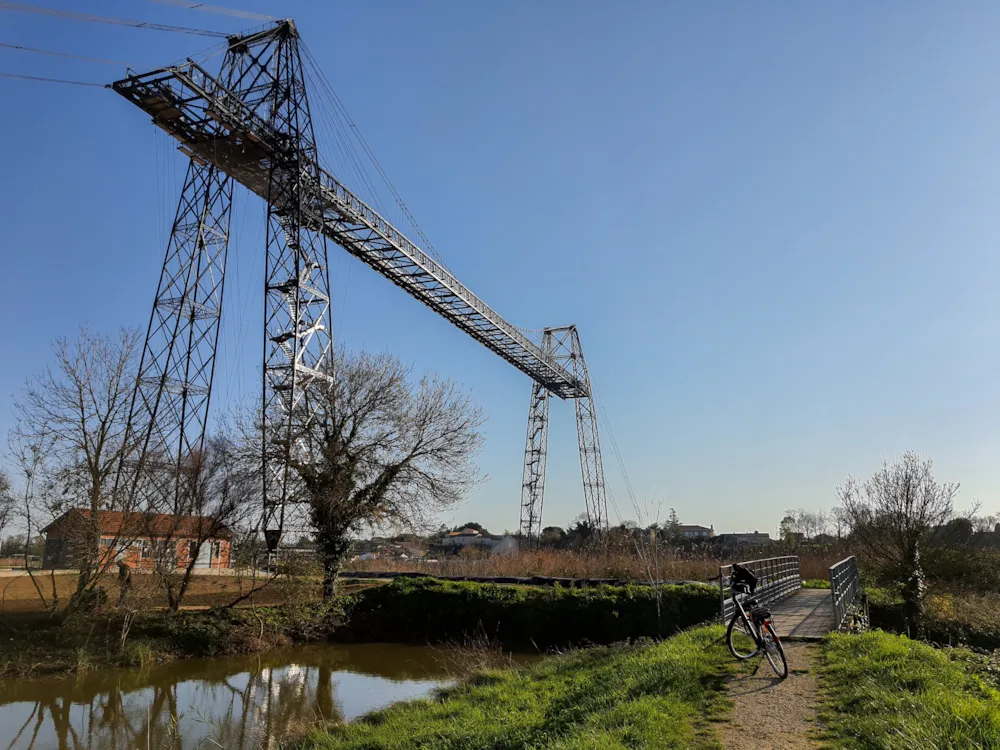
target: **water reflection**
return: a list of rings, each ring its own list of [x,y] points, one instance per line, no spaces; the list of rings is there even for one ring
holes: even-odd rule
[[[140,670],[103,670],[74,676],[0,681],[0,748],[119,750],[138,748],[184,750],[191,748],[275,748],[281,738],[321,721],[349,720],[391,702],[424,695],[447,680],[437,651],[426,647],[374,644],[345,646],[324,645],[288,649],[252,657],[188,660]]]

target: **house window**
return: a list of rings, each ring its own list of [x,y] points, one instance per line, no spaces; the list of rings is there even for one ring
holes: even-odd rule
[[[198,543],[192,539],[187,542],[187,555],[189,559],[196,558],[198,551]]]
[[[213,543],[214,548],[213,552],[214,558],[221,558],[222,546],[220,540]]]
[[[143,540],[139,543],[140,551],[140,559],[151,559],[152,553],[151,544],[149,540]]]
[[[110,548],[112,546],[113,540],[109,538],[101,538],[100,541],[100,546],[106,549]]]

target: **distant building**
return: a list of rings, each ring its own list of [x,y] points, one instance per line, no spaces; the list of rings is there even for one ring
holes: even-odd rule
[[[135,569],[152,568],[156,559],[168,561],[178,568],[186,568],[193,556],[196,568],[229,568],[232,532],[212,517],[100,511],[98,520],[99,549],[99,564],[123,561]],[[77,568],[89,537],[92,530],[92,517],[90,509],[72,508],[40,531],[46,535],[42,567],[49,569]]]
[[[484,535],[476,529],[470,528],[451,532],[444,537],[440,543],[442,547],[458,550],[470,547],[485,550],[489,550],[496,555],[516,555],[519,549],[517,538],[511,535],[499,536]]]
[[[676,528],[682,539],[706,539],[715,537],[714,526],[707,527],[696,525],[681,524]]]
[[[737,546],[760,546],[768,544],[772,541],[768,532],[762,533],[756,530],[753,532],[745,532],[720,534],[717,538],[722,544]]]
[[[482,533],[475,529],[471,528],[464,529],[450,532],[441,540],[441,546],[448,547],[457,547],[461,548],[471,545],[481,545],[483,538]]]

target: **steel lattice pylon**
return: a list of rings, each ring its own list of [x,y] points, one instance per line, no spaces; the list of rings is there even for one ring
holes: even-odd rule
[[[547,453],[549,409],[549,392],[542,384],[535,382],[532,386],[526,440],[522,487],[520,523],[520,535],[523,543],[530,543],[540,537],[544,492],[544,487]],[[550,330],[543,331],[542,350],[551,353],[553,336]]]
[[[608,524],[608,515],[606,493],[596,414],[589,376],[576,325],[543,329],[542,349],[555,360],[573,372],[581,386],[582,394],[574,397],[582,476],[587,519],[596,531],[605,531]],[[537,381],[533,385],[529,413],[522,486],[520,537],[527,543],[537,540],[541,532],[547,450],[549,392]]]
[[[234,180],[214,164],[192,159],[189,163],[168,243],[141,357],[136,388],[130,409],[129,431],[138,448],[139,465],[129,479],[133,493],[141,487],[145,495],[154,487],[176,507],[182,467],[203,449],[223,302]],[[227,51],[220,77],[230,83],[237,74],[239,56]],[[160,482],[139,484],[142,471],[160,473]]]
[[[284,527],[284,513],[291,489],[289,459],[306,457],[310,447],[301,444],[312,411],[308,406],[311,381],[328,377],[320,370],[332,347],[332,327],[326,238],[309,225],[306,202],[310,194],[302,183],[319,181],[318,156],[302,71],[302,64],[294,30],[290,26],[287,34],[281,35],[266,70],[270,80],[269,93],[262,103],[268,108],[270,127],[288,136],[288,148],[270,163],[266,240],[265,317],[262,412],[265,417],[266,437],[263,447],[265,516],[264,527],[268,532],[268,547],[272,552]]]
[[[174,473],[174,488],[187,459],[201,450],[205,435],[221,312],[234,180],[265,200],[267,206],[262,409],[264,421],[264,526],[269,548],[278,544],[287,502],[294,500],[288,460],[309,458],[311,447],[299,442],[311,417],[310,385],[323,378],[323,362],[332,352],[332,327],[326,242],[328,238],[534,380],[522,489],[521,532],[537,536],[542,519],[549,396],[575,400],[587,516],[598,530],[607,526],[607,507],[596,420],[588,374],[575,326],[545,329],[541,347],[509,323],[320,165],[307,95],[298,35],[293,23],[285,19],[262,31],[230,38],[220,75],[212,75],[194,61],[124,78],[111,88],[151,116],[154,123],[180,142],[180,150],[191,158],[151,317],[129,427],[142,449],[139,463],[152,464],[153,456]]]
[[[295,438],[304,432],[296,422],[311,411],[299,408],[311,381],[324,375],[319,371],[332,346],[329,282],[325,237],[304,225],[302,178],[318,179],[318,160],[294,26],[285,23],[268,31],[231,41],[219,76],[224,85],[208,86],[212,94],[239,97],[241,104],[287,138],[267,166],[267,211],[262,408],[264,419],[264,527],[269,546],[277,545],[289,493],[288,458],[308,451]],[[219,165],[233,144],[216,137],[210,145],[212,160],[196,151],[206,145],[191,137],[181,148],[191,159],[166,254],[141,361],[140,374],[129,423],[140,448],[140,466],[147,470],[154,465],[172,469],[175,496],[184,463],[203,449],[222,307],[234,179]],[[146,103],[171,115],[169,104],[152,96]],[[207,106],[201,113],[203,121],[217,116]],[[165,477],[151,485],[163,493]]]

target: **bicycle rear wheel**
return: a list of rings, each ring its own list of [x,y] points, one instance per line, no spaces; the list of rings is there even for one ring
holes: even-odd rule
[[[727,645],[732,655],[739,660],[747,660],[759,653],[758,638],[753,626],[737,611],[728,625],[726,636]]]
[[[786,657],[781,643],[777,635],[774,631],[771,622],[767,621],[761,626],[761,637],[764,647],[764,653],[769,663],[776,674],[780,679],[785,679],[788,675],[788,666]]]

